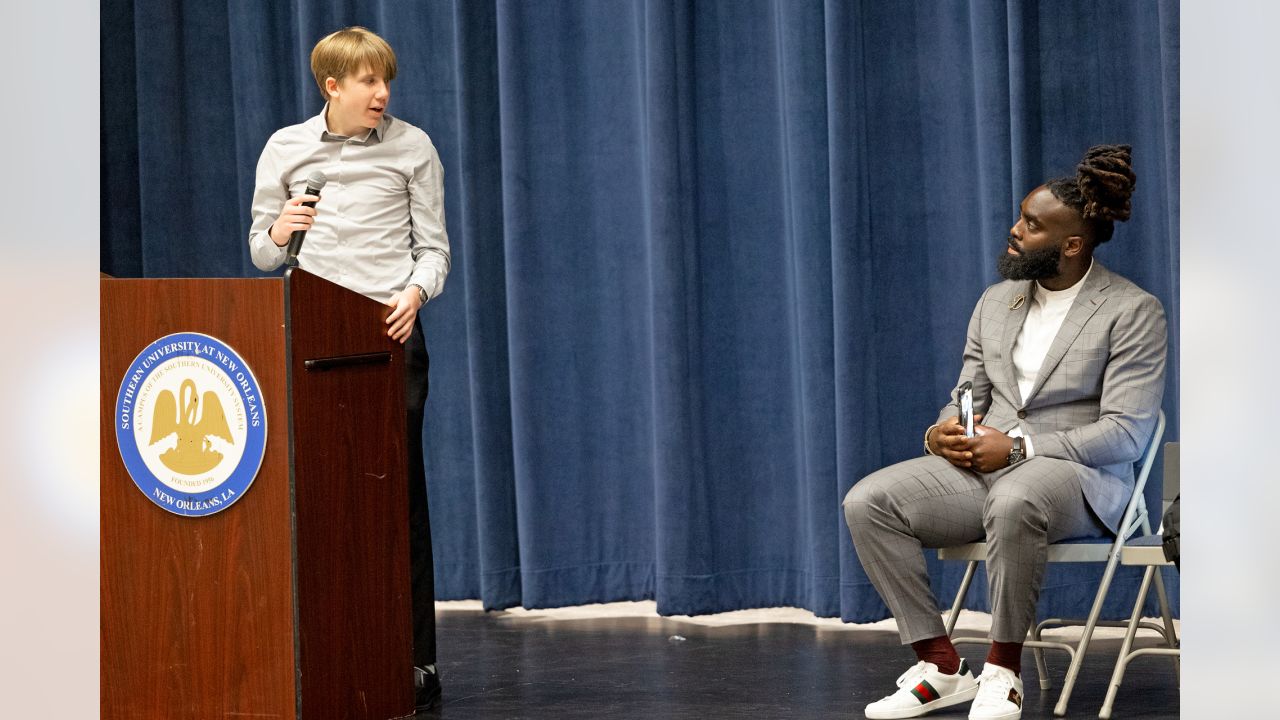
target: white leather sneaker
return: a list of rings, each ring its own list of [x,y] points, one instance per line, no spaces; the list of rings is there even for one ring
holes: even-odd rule
[[[970,710],[969,720],[1020,720],[1023,701],[1023,681],[1009,669],[988,662],[984,666],[982,674],[978,678],[978,691]]]
[[[921,661],[902,674],[895,682],[899,689],[891,695],[870,704],[865,709],[865,716],[871,720],[891,720],[917,717],[938,709],[969,701],[974,698],[978,690],[978,685],[966,661],[962,659],[958,672],[953,675],[942,674],[934,663]]]

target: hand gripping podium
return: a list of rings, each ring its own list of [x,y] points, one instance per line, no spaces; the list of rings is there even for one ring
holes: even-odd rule
[[[387,307],[304,271],[292,269],[275,279],[101,279],[101,715],[108,720],[168,720],[220,718],[388,719],[413,715],[403,347],[385,335]],[[193,517],[172,513],[133,480],[116,442],[122,415],[116,409],[142,350],[174,333],[200,333],[234,350],[256,377],[266,429],[262,463],[251,484],[230,503],[209,514]],[[216,400],[174,387],[178,405],[157,401],[154,417],[215,415]],[[217,431],[188,447],[186,458],[209,452]]]

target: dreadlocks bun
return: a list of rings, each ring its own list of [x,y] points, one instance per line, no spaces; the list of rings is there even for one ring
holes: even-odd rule
[[[1084,200],[1084,205],[1081,211],[1084,218],[1111,221],[1126,221],[1131,215],[1130,199],[1136,182],[1136,176],[1131,167],[1131,145],[1098,145],[1089,148],[1077,169],[1077,183]]]

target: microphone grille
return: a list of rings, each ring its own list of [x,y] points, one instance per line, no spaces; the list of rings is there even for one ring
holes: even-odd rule
[[[315,170],[307,177],[307,184],[309,188],[313,188],[317,191],[321,190],[327,182],[327,177],[321,170]]]

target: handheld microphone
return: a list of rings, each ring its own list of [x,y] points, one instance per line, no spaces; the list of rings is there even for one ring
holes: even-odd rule
[[[297,256],[301,248],[307,230],[296,230],[291,234],[287,251],[286,264],[290,266],[297,266]],[[327,176],[317,169],[308,176],[305,194],[319,196],[321,190],[327,182]],[[311,207],[317,205],[315,201],[302,202],[302,206]]]

